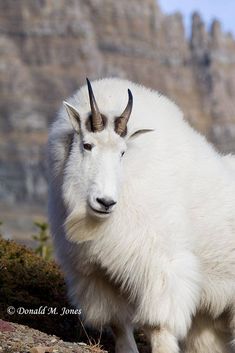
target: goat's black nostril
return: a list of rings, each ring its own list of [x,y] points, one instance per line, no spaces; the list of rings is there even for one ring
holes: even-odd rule
[[[97,198],[96,201],[107,209],[116,204],[116,202],[111,199]]]

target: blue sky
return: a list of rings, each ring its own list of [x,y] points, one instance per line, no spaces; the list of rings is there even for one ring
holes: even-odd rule
[[[227,33],[228,31],[232,32],[235,38],[235,0],[158,0],[158,1],[164,13],[172,13],[176,11],[180,11],[184,16],[187,32],[189,33],[191,13],[196,10],[201,14],[204,20],[208,26],[214,18],[218,19],[222,22],[222,27]]]

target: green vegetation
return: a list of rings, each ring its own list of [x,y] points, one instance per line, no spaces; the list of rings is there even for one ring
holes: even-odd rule
[[[35,253],[42,257],[43,259],[48,260],[52,258],[52,246],[50,242],[49,241],[50,237],[48,233],[48,224],[44,222],[34,222],[35,226],[38,228],[39,232],[37,235],[34,235],[32,236],[35,241],[37,241],[38,245],[35,250]]]
[[[0,221],[0,227],[0,229],[2,225],[4,223]],[[1,230],[1,228],[0,231],[0,239],[2,237]]]

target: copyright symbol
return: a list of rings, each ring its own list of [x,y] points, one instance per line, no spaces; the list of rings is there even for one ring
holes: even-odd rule
[[[10,315],[14,315],[15,312],[15,308],[13,306],[9,306],[7,309],[7,313]]]

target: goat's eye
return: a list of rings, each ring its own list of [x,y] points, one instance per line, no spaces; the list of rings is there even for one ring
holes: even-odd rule
[[[121,152],[121,157],[123,157],[125,153],[125,151]]]
[[[85,143],[84,142],[83,147],[84,149],[90,151],[92,150],[93,146],[91,144]]]

